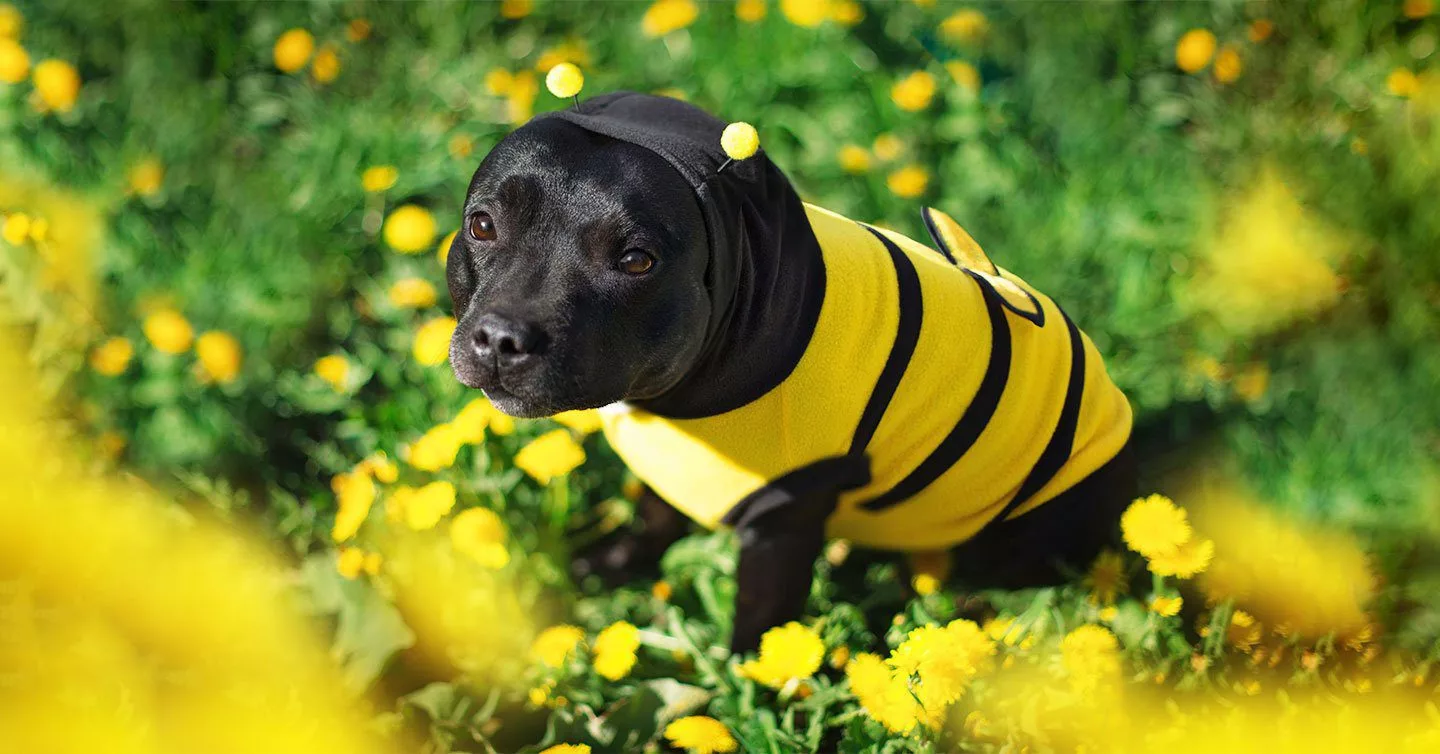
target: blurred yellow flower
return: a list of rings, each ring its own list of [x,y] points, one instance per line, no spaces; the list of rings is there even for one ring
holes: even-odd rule
[[[514,419],[499,410],[485,396],[471,400],[451,421],[465,442],[476,443],[483,440],[484,432],[488,429],[497,435],[504,436],[513,433],[515,427]]]
[[[199,361],[199,365],[206,380],[223,384],[231,382],[238,376],[243,359],[242,349],[237,339],[231,334],[221,331],[207,331],[196,340],[195,348]]]
[[[1405,17],[1409,19],[1421,19],[1426,17],[1432,13],[1434,7],[1433,0],[1405,0],[1402,10]]]
[[[1062,664],[1073,685],[1081,691],[1092,690],[1099,686],[1119,679],[1121,669],[1118,639],[1108,630],[1098,625],[1088,624],[1077,627],[1063,638],[1060,645]]]
[[[589,51],[582,39],[571,38],[548,48],[538,57],[534,66],[534,70],[539,73],[547,73],[556,66],[565,63],[569,63],[581,68],[589,67],[591,61]]]
[[[453,423],[437,424],[411,444],[405,459],[408,464],[423,471],[437,471],[452,466],[459,451],[466,441],[459,430]]]
[[[611,625],[599,633],[593,645],[594,655],[593,665],[596,672],[603,677],[612,681],[618,680],[629,674],[637,660],[636,653],[640,645],[638,628],[628,622],[620,621]]]
[[[862,6],[854,0],[831,0],[830,19],[843,26],[850,27],[857,25],[864,17],[864,12]]]
[[[383,558],[381,554],[377,552],[373,552],[366,555],[364,561],[363,568],[366,573],[372,576],[378,574],[382,564]]]
[[[1236,376],[1233,385],[1235,394],[1247,402],[1254,402],[1264,397],[1268,389],[1270,374],[1268,366],[1263,363],[1257,362],[1249,365]]]
[[[164,166],[157,157],[147,157],[132,165],[127,172],[127,182],[128,190],[133,194],[144,196],[153,196],[159,192],[163,184],[165,173]]]
[[[558,476],[564,476],[585,462],[586,456],[584,450],[574,440],[568,430],[556,429],[537,437],[519,451],[514,458],[514,464],[542,484],[549,484],[551,480]]]
[[[1186,73],[1194,73],[1203,69],[1210,61],[1215,52],[1217,41],[1213,33],[1205,29],[1193,29],[1186,32],[1177,43],[1175,54],[1177,66]]]
[[[912,730],[920,721],[923,711],[909,690],[907,678],[898,677],[881,657],[868,653],[859,653],[845,665],[845,672],[851,689],[866,712],[892,732],[898,734],[905,734]]]
[[[989,28],[988,21],[982,12],[974,9],[964,9],[954,13],[941,22],[940,29],[941,35],[953,41],[964,43],[971,43],[981,40],[987,35]]]
[[[829,17],[831,0],[780,0],[780,9],[783,16],[792,24],[807,28],[814,28],[819,26]]]
[[[434,218],[428,210],[413,204],[407,204],[393,210],[385,220],[382,232],[386,243],[397,252],[409,254],[417,253],[426,249],[433,243],[437,230]]]
[[[377,481],[388,484],[397,481],[399,471],[398,466],[382,451],[378,451],[357,464],[353,472],[370,475]]]
[[[142,329],[147,338],[156,349],[166,354],[177,354],[185,352],[190,348],[194,335],[191,325],[182,315],[172,309],[164,308],[153,312],[144,319]]]
[[[899,138],[892,133],[882,133],[876,137],[872,145],[872,151],[877,158],[882,161],[891,161],[899,157],[903,148],[903,144]]]
[[[418,488],[402,485],[397,487],[391,492],[386,504],[387,517],[396,516],[411,529],[421,531],[432,528],[454,507],[456,500],[456,490],[449,481],[435,481]]]
[[[449,140],[447,144],[447,150],[453,159],[462,159],[470,157],[473,153],[474,146],[474,142],[472,138],[465,134],[455,134]]]
[[[1118,608],[1113,605],[1107,605],[1099,610],[1097,613],[1097,618],[1103,622],[1113,622],[1118,615]]]
[[[736,751],[739,746],[727,727],[717,720],[706,716],[687,716],[672,721],[665,728],[664,735],[674,747],[685,749],[690,754],[723,754]]]
[[[1172,576],[1183,579],[1188,579],[1206,570],[1214,554],[1214,543],[1210,540],[1192,539],[1170,551],[1164,552],[1148,557],[1148,567],[1151,572],[1160,576]]]
[[[0,37],[0,82],[12,84],[24,81],[29,72],[30,60],[28,53],[19,43],[10,38]]]
[[[1415,73],[1407,68],[1399,67],[1392,70],[1388,75],[1386,81],[1386,88],[1392,95],[1409,98],[1420,90],[1419,80]]]
[[[514,74],[508,70],[501,68],[494,68],[487,72],[483,80],[483,84],[487,92],[493,95],[500,96],[508,95],[512,88],[514,80]]]
[[[583,89],[584,77],[580,69],[572,63],[559,63],[548,70],[546,77],[546,87],[556,97],[567,99],[576,96]]]
[[[754,681],[779,690],[791,682],[808,678],[818,671],[825,654],[824,645],[819,636],[813,629],[793,621],[784,625],[769,629],[762,635],[758,660],[744,662],[739,670]]]
[[[981,86],[981,79],[978,70],[972,65],[963,61],[949,61],[943,65],[954,82],[963,89],[973,95],[979,93]]]
[[[349,361],[344,355],[333,354],[322,357],[315,362],[313,369],[318,376],[329,384],[337,391],[342,391],[346,388],[350,367]]]
[[[109,339],[92,350],[89,360],[92,369],[98,373],[107,376],[115,376],[124,372],[133,355],[133,346],[127,338],[117,336]]]
[[[511,560],[506,544],[506,528],[499,516],[489,509],[474,507],[461,512],[452,520],[449,533],[453,547],[485,568],[494,569],[502,568]]]
[[[539,754],[591,754],[591,746],[584,744],[557,744],[544,750]]]
[[[915,592],[922,597],[931,595],[938,591],[941,582],[934,576],[930,574],[922,573],[915,575],[912,579],[912,587]]]
[[[332,45],[327,44],[322,46],[315,55],[311,65],[311,74],[316,81],[323,84],[333,82],[338,76],[341,68],[341,64],[337,49]]]
[[[887,662],[900,678],[911,679],[910,689],[923,709],[927,724],[936,724],[943,719],[948,706],[959,699],[974,678],[991,667],[996,648],[989,636],[972,620],[955,620],[944,626],[922,626],[913,630],[894,651]]]
[[[521,71],[513,76],[507,96],[507,115],[510,123],[517,125],[529,120],[533,114],[534,103],[539,91],[539,84],[534,73],[529,71]]]
[[[866,149],[856,144],[846,144],[837,152],[837,160],[844,172],[855,174],[866,172],[870,166],[870,155]]]
[[[364,191],[372,193],[384,192],[394,186],[398,179],[398,171],[393,165],[379,165],[370,167],[363,171],[361,178],[362,187]]]
[[[1172,553],[1180,546],[1189,541],[1192,533],[1186,512],[1163,495],[1153,494],[1147,497],[1135,499],[1121,516],[1121,528],[1125,542],[1131,549],[1149,558],[1159,555]]]
[[[842,669],[850,662],[851,652],[848,646],[843,645],[833,649],[827,660],[827,664],[834,669]]]
[[[1214,60],[1213,72],[1216,80],[1222,83],[1232,83],[1239,78],[1243,70],[1243,65],[1238,51],[1234,46],[1226,45],[1221,47]]]
[[[1090,591],[1090,600],[1095,603],[1105,605],[1113,603],[1118,593],[1125,590],[1124,573],[1124,560],[1120,554],[1107,549],[1101,552],[1096,558],[1085,579],[1085,585]]]
[[[500,4],[500,14],[502,18],[513,20],[523,19],[529,15],[533,10],[533,0],[503,0]]]
[[[641,20],[641,30],[645,37],[655,38],[687,27],[695,21],[699,13],[699,8],[693,0],[656,0],[646,11]]]
[[[365,552],[357,547],[345,547],[339,551],[337,559],[337,570],[344,578],[353,580],[359,576],[364,566],[365,558]]]
[[[427,308],[435,305],[437,298],[436,290],[432,284],[422,278],[406,278],[393,283],[388,292],[388,298],[393,305],[400,308]]]
[[[437,258],[442,268],[447,266],[449,253],[458,231],[452,231],[444,237],[438,246],[436,252]]]
[[[0,3],[0,39],[19,39],[24,23],[23,16],[14,5],[7,3]]]
[[[32,75],[35,91],[43,108],[62,113],[66,113],[72,110],[77,100],[81,82],[78,72],[70,63],[54,59],[47,59],[35,66]]]
[[[17,246],[24,244],[31,234],[32,221],[28,215],[19,212],[10,214],[6,217],[3,224],[0,228],[0,236],[12,245]]]
[[[1150,601],[1149,606],[1150,610],[1164,617],[1173,617],[1178,614],[1183,605],[1183,598],[1179,596],[1156,596]]]
[[[310,59],[315,47],[314,39],[310,32],[304,29],[294,28],[281,34],[273,46],[273,57],[276,68],[286,73],[293,73],[300,70]]]
[[[432,366],[444,363],[448,357],[451,338],[457,323],[453,317],[437,317],[426,322],[417,331],[413,345],[412,352],[416,360],[423,365]]]
[[[929,174],[924,168],[917,164],[910,164],[890,173],[887,179],[887,185],[891,192],[902,198],[915,198],[923,194],[928,186]]]
[[[599,431],[603,425],[600,413],[595,409],[575,410],[563,412],[552,416],[553,420],[571,429],[586,435]]]
[[[533,660],[551,668],[560,668],[565,664],[584,637],[584,631],[576,626],[563,624],[546,628],[537,635],[530,648],[530,655]]]
[[[356,18],[347,23],[345,35],[348,41],[355,43],[363,41],[369,37],[372,29],[370,22],[362,18]]]
[[[891,89],[891,98],[896,105],[907,112],[915,112],[923,109],[929,105],[933,98],[936,91],[936,83],[933,75],[925,71],[915,71],[895,83]]]
[[[766,14],[766,4],[765,0],[737,0],[735,8],[735,15],[741,21],[748,23],[754,23],[763,19]]]
[[[338,509],[331,534],[334,542],[344,542],[353,537],[367,518],[377,494],[374,482],[368,475],[349,472],[335,475],[331,481],[332,490],[336,496]]]
[[[1254,43],[1259,43],[1265,41],[1273,34],[1274,28],[1273,22],[1267,19],[1257,19],[1250,24],[1247,30],[1247,36],[1250,41]]]
[[[673,589],[669,582],[663,580],[659,580],[654,583],[651,588],[652,597],[663,602],[669,601],[673,594]]]

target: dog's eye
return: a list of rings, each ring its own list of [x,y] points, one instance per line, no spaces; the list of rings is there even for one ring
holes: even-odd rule
[[[631,249],[621,256],[618,262],[619,269],[629,275],[642,275],[648,272],[653,268],[655,261],[653,257],[643,251]]]
[[[478,212],[471,215],[469,221],[469,232],[476,240],[494,240],[496,237],[496,229],[493,219],[488,213],[482,212]]]

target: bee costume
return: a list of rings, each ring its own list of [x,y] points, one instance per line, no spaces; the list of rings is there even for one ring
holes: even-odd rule
[[[706,282],[712,311],[699,363],[680,384],[656,399],[602,409],[605,435],[633,472],[667,501],[704,526],[739,525],[809,493],[833,492],[837,502],[826,522],[826,533],[867,547],[913,551],[945,548],[969,539],[991,522],[1023,515],[1072,487],[1117,455],[1129,437],[1133,415],[1124,394],[1110,381],[1096,347],[1053,301],[992,262],[958,224],[942,212],[925,208],[923,217],[936,248],[801,202],[786,178],[744,133],[726,132],[726,151],[720,147],[725,125],[696,107],[671,99],[619,91],[540,118],[560,118],[595,133],[635,144],[659,154],[690,183],[705,220],[710,256]]]

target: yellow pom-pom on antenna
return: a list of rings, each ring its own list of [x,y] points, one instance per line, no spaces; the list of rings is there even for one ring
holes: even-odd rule
[[[744,160],[754,155],[759,146],[758,134],[755,128],[748,123],[736,122],[728,125],[721,134],[721,146],[727,156],[733,160]]]
[[[550,69],[546,76],[546,85],[548,90],[558,98],[570,98],[576,96],[581,91],[584,81],[583,74],[577,66],[569,62],[557,64]]]

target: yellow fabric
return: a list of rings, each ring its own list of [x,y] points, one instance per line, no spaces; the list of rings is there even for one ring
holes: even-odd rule
[[[878,512],[860,506],[891,488],[922,462],[954,427],[980,386],[992,345],[992,330],[979,283],[936,251],[897,233],[882,231],[911,261],[919,278],[924,303],[919,338],[901,382],[868,447],[873,480],[865,487],[844,493],[828,524],[828,533],[868,547],[909,551],[943,548],[966,540],[1003,509],[1035,464],[1055,428],[1064,401],[1070,370],[1070,341],[1062,315],[1054,303],[1009,273],[990,264],[978,245],[950,218],[931,210],[932,223],[960,262],[982,274],[1011,306],[1033,317],[1037,303],[1043,312],[1043,327],[1007,308],[1004,314],[1012,339],[1011,369],[999,405],[974,446],[921,493]],[[622,404],[604,412],[605,435],[630,468],[661,496],[704,526],[715,527],[739,501],[781,475],[821,459],[845,453],[891,348],[899,322],[899,294],[896,270],[883,244],[866,227],[830,211],[805,205],[826,265],[827,287],[816,328],[800,362],[786,380],[758,400],[727,413],[702,419],[668,420]],[[1094,345],[1084,337],[1087,372],[1072,455],[1051,481],[1013,515],[1024,513],[1066,490],[1114,456],[1129,436],[1132,415],[1127,399],[1110,381]]]

